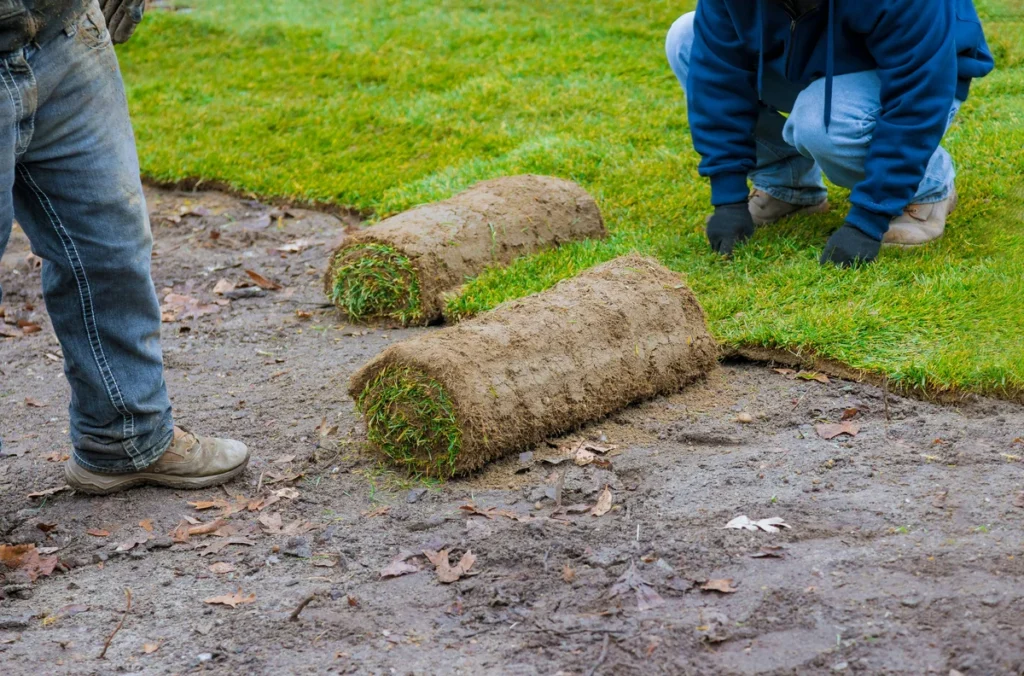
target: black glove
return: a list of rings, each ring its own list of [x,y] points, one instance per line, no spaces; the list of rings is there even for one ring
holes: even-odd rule
[[[718,206],[708,221],[706,231],[709,242],[713,250],[720,254],[727,256],[731,255],[734,247],[750,238],[754,233],[755,227],[746,202]]]
[[[100,0],[107,27],[114,44],[121,44],[129,40],[138,24],[143,20],[146,0]]]
[[[820,260],[821,264],[831,263],[843,267],[848,267],[861,263],[869,263],[875,260],[881,248],[881,242],[865,234],[854,226],[846,223],[830,237],[826,244]]]

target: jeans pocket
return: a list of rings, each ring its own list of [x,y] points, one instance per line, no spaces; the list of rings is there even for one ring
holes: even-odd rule
[[[98,4],[93,3],[90,8],[81,18],[78,24],[76,34],[85,45],[92,49],[102,49],[111,45],[111,37],[106,25],[105,19]]]

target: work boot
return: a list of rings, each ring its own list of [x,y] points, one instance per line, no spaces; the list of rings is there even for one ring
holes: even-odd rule
[[[748,201],[748,207],[754,222],[756,226],[768,225],[794,215],[823,213],[828,211],[829,207],[828,201],[824,200],[817,204],[811,205],[797,205],[788,203],[778,199],[763,191],[754,189]]]
[[[65,475],[68,485],[76,490],[91,494],[107,494],[142,485],[152,485],[180,489],[196,489],[223,484],[242,472],[246,466],[250,455],[246,446],[239,441],[198,436],[175,426],[173,440],[170,446],[157,461],[143,470],[120,474],[107,474],[90,471],[77,463],[73,457],[65,463]]]
[[[883,246],[892,246],[906,248],[920,246],[941,238],[944,233],[947,218],[955,209],[958,199],[955,188],[944,201],[925,204],[912,204],[905,208],[902,214],[890,222],[890,227],[883,239]]]

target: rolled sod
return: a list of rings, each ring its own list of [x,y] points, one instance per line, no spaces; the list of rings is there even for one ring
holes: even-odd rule
[[[446,295],[491,266],[508,264],[517,257],[574,240],[605,237],[607,233],[599,209],[588,193],[575,183],[554,177],[523,175],[484,181],[446,201],[421,206],[393,216],[355,234],[331,255],[324,283],[326,293],[338,308],[355,320],[391,319],[406,324],[428,324],[441,319]]]
[[[547,437],[565,433],[638,401],[675,391],[706,374],[716,363],[719,348],[707,328],[703,309],[679,276],[652,259],[631,254],[590,269],[542,293],[508,303],[472,319],[392,345],[353,375],[348,389],[366,419],[369,441],[394,462],[419,475],[447,477],[475,470],[491,460],[534,446]]]

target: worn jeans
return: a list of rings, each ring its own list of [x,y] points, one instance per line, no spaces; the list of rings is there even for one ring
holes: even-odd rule
[[[87,12],[51,41],[0,56],[0,255],[7,245],[15,217],[31,242],[33,252],[43,259],[42,282],[46,306],[64,355],[66,377],[71,387],[70,430],[75,460],[89,470],[110,473],[130,472],[150,465],[168,448],[173,436],[172,414],[163,375],[159,305],[150,273],[152,240],[123,83],[102,13],[95,1]]]
[[[825,79],[816,80],[804,89],[767,70],[764,75],[763,99],[755,133],[757,153],[756,168],[748,175],[752,185],[778,199],[794,205],[815,205],[826,199],[827,193],[822,178],[822,171],[834,184],[852,189],[865,178],[865,163],[875,125],[882,108],[880,100],[880,80],[876,70],[835,76],[831,122],[828,132],[824,127]],[[953,188],[955,173],[952,157],[940,146],[933,155],[912,203],[919,204],[936,202],[946,199]],[[694,12],[682,16],[671,27],[666,40],[666,52],[671,67],[685,91],[694,36]],[[947,122],[953,121],[961,102],[955,101]]]

